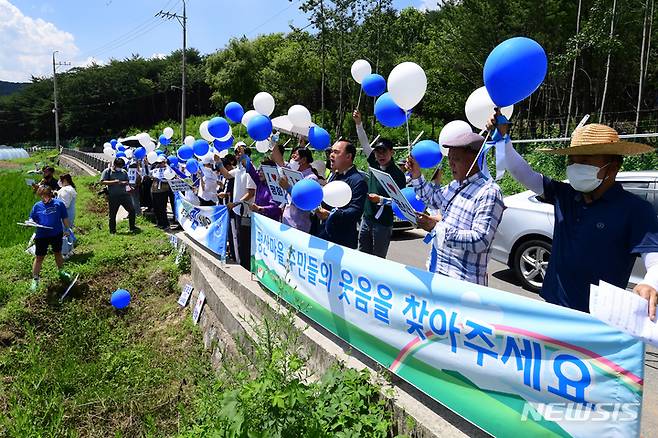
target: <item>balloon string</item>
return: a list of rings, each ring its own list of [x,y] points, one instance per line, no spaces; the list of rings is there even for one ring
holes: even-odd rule
[[[358,100],[357,104],[356,109],[359,110],[360,103],[362,95],[362,88],[360,88]]]
[[[487,142],[489,138],[490,132],[487,132],[485,139],[482,144],[478,152],[467,173],[466,174],[467,179],[469,175],[477,161],[478,161],[479,157],[483,150],[485,145]]]
[[[405,122],[406,126],[407,138],[408,143],[409,151],[411,151],[411,145],[410,136],[408,118],[409,120],[408,115],[405,114],[406,117],[407,115]]]

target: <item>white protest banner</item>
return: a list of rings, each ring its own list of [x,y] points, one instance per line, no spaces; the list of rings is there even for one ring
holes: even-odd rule
[[[173,192],[183,192],[192,190],[191,186],[185,181],[181,179],[177,178],[168,181],[170,187]]]
[[[192,314],[192,318],[195,325],[197,325],[199,320],[202,309],[205,302],[205,295],[204,291],[201,291],[198,297]]]
[[[180,296],[177,302],[180,306],[185,307],[189,301],[189,299],[194,288],[191,284],[186,284],[184,288],[183,288]]]
[[[415,210],[409,203],[398,187],[397,185],[390,175],[377,169],[370,168],[372,175],[377,178],[380,184],[386,191],[396,204],[407,220],[416,225],[417,223]]]
[[[278,204],[287,203],[286,191],[280,186],[278,182],[279,174],[276,166],[261,165],[261,169],[265,175],[269,190],[271,194],[273,200]]]

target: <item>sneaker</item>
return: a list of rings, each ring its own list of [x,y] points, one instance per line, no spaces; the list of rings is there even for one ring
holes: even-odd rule
[[[63,270],[60,270],[59,272],[59,276],[60,280],[67,282],[71,282],[73,278],[71,274]]]
[[[34,292],[38,289],[39,285],[39,280],[34,278],[33,277],[31,284],[30,290],[33,292]]]

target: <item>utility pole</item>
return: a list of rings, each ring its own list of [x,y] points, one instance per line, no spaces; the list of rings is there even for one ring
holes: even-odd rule
[[[57,93],[56,70],[56,66],[68,66],[72,64],[69,62],[55,62],[55,54],[59,51],[54,51],[52,55],[53,65],[53,78],[54,108],[53,110],[55,122],[55,146],[58,150],[60,147],[59,128],[58,119],[58,106]]]
[[[186,13],[186,0],[183,0],[183,11],[182,15],[174,13],[160,11],[154,16],[169,20],[176,18],[181,25],[183,30],[182,68],[182,79],[181,90],[182,94],[181,101],[181,141],[185,138],[186,102],[186,24],[187,20]]]

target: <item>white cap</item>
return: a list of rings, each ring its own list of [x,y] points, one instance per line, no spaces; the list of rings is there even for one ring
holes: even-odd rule
[[[236,143],[234,147],[236,148],[242,146],[246,146],[246,143],[242,141],[240,141]]]
[[[207,165],[205,164],[210,164],[214,162],[213,155],[209,154],[207,154],[202,157],[201,162],[202,164]]]

